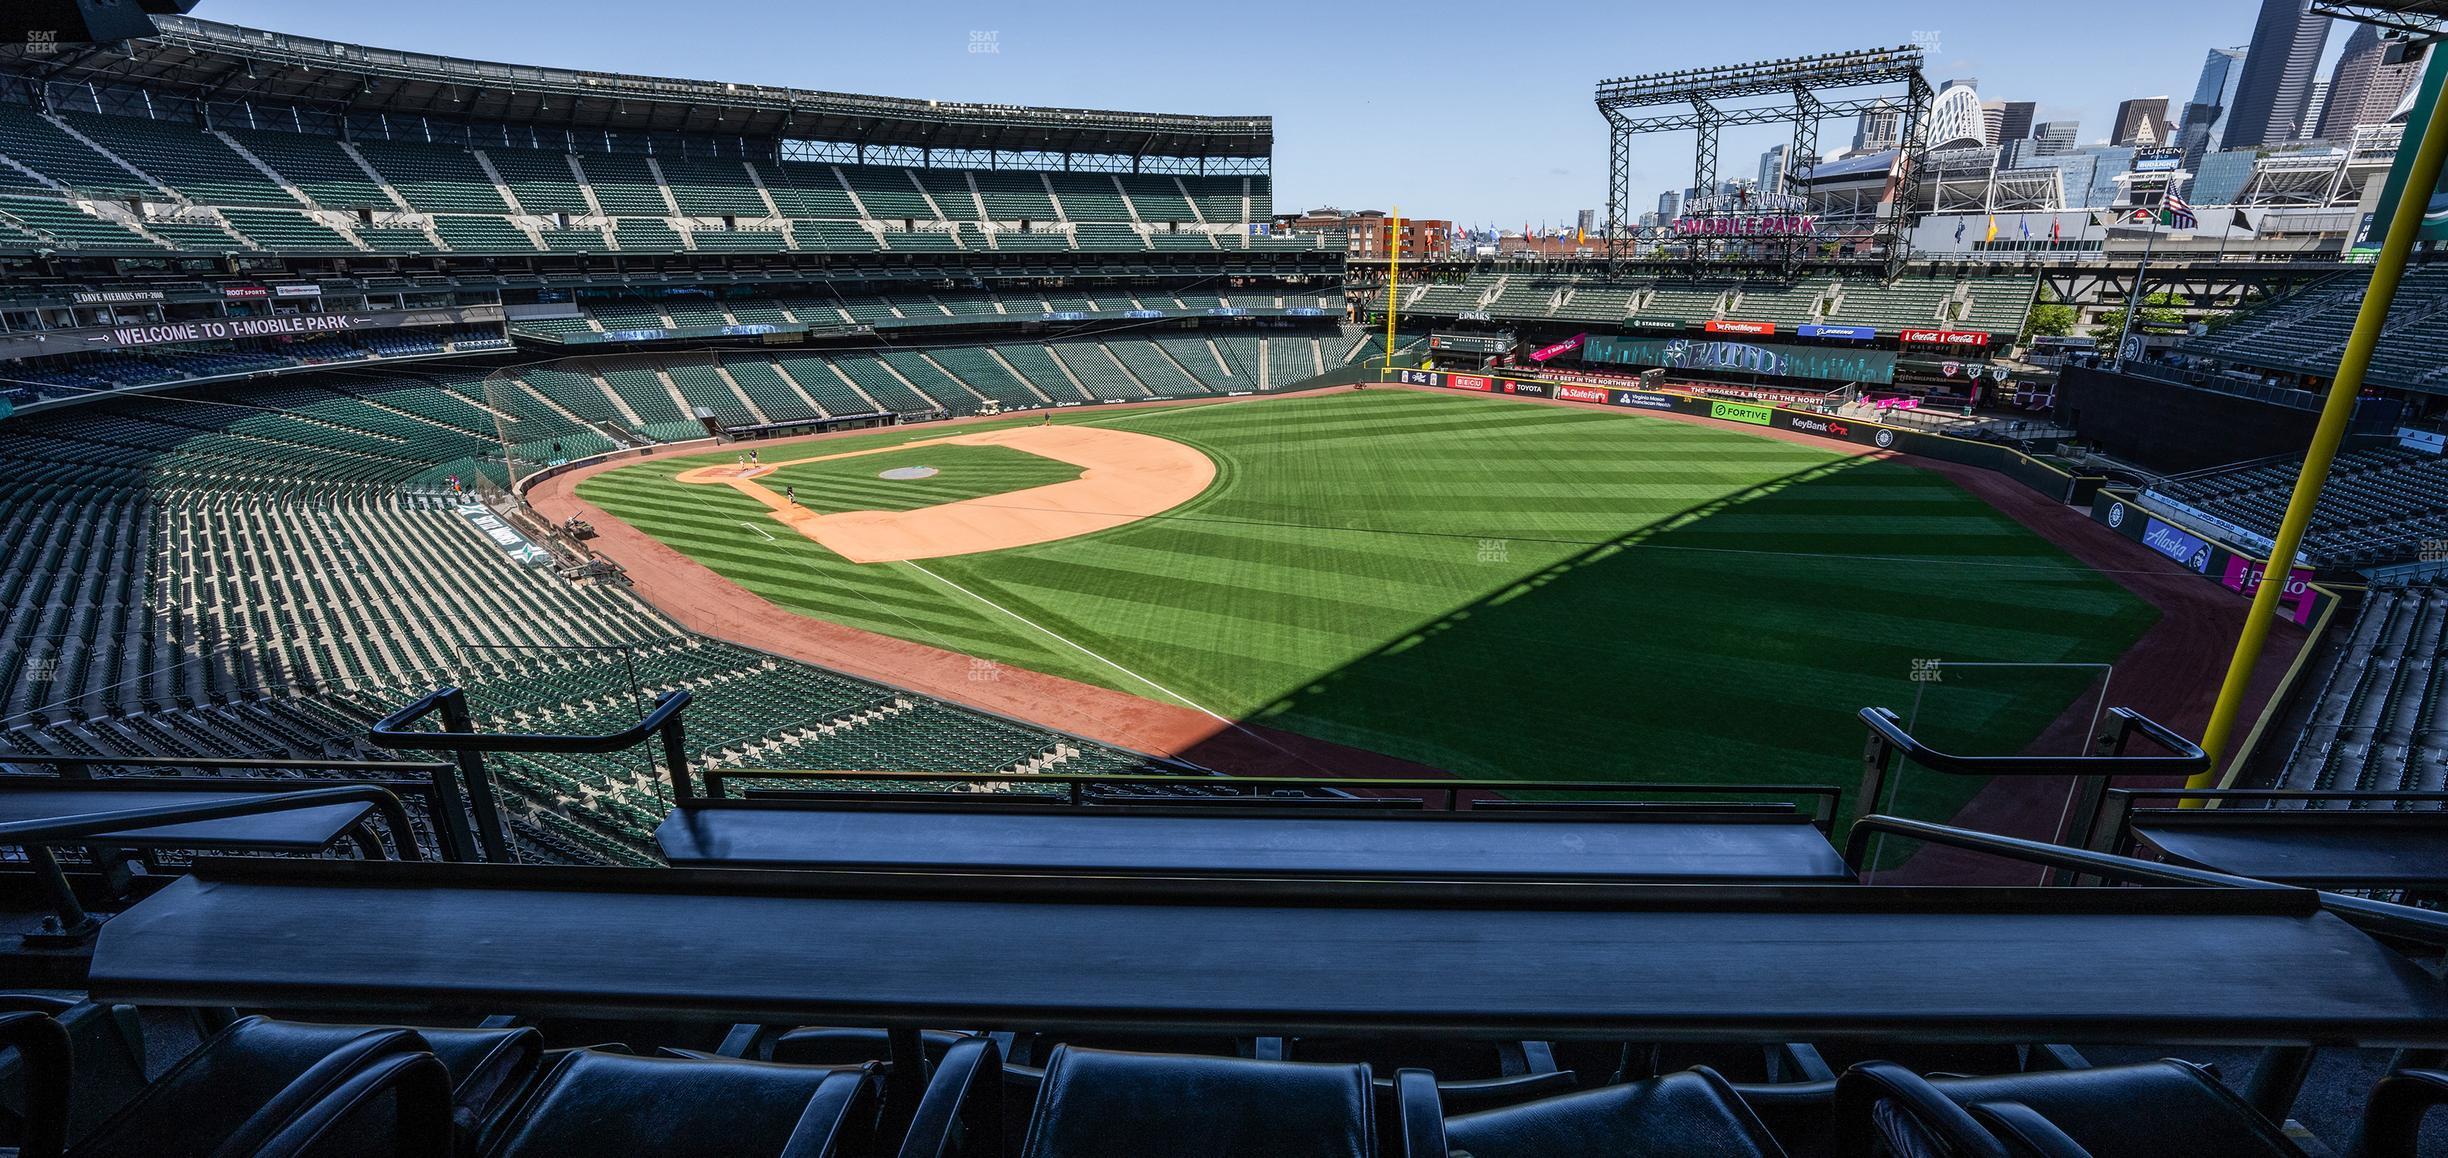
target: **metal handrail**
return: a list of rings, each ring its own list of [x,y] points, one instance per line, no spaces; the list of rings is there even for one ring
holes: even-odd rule
[[[961,772],[875,770],[732,768],[707,770],[705,799],[725,800],[729,780],[898,781],[920,784],[1011,783],[1064,787],[1070,804],[1082,805],[1085,790],[1098,785],[1210,786],[1251,789],[1255,797],[1268,788],[1330,788],[1340,790],[1412,790],[1444,793],[1445,811],[1459,811],[1464,792],[1569,792],[1573,793],[1806,797],[1811,801],[1810,818],[1822,832],[1831,832],[1842,789],[1827,785],[1668,783],[1406,777],[1275,776],[1152,774]],[[981,794],[980,803],[993,803],[991,794]],[[1163,799],[1150,797],[1146,803],[1161,805]]]
[[[1844,851],[1847,864],[1860,873],[1871,836],[1887,834],[2018,860],[2072,873],[2119,881],[2313,893],[2322,908],[2364,929],[2448,948],[2448,913],[2199,869],[1885,815],[1869,815],[1856,820],[1849,831]]]
[[[0,823],[0,844],[20,844],[56,911],[61,939],[82,940],[99,925],[83,908],[48,845],[117,832],[168,825],[274,813],[333,804],[360,802],[373,805],[391,829],[402,860],[423,860],[405,809],[396,795],[378,786],[358,785],[248,794],[225,802],[112,810]]]
[[[499,805],[482,758],[484,752],[536,752],[596,754],[625,750],[655,735],[660,737],[676,804],[693,802],[696,794],[689,778],[682,717],[693,697],[688,689],[678,688],[661,693],[652,709],[638,723],[619,732],[596,735],[524,733],[476,733],[463,689],[444,685],[382,718],[368,729],[374,743],[397,750],[442,751],[452,753],[464,785],[466,807],[475,817],[477,836],[487,861],[511,861]],[[438,711],[443,725],[440,731],[409,730],[411,725]],[[464,826],[456,790],[444,807],[453,826]]]
[[[2152,799],[2169,800],[2300,802],[2424,802],[2448,808],[2448,791],[2374,791],[2283,789],[2198,789],[2172,788],[2112,788],[2107,791],[2086,848],[2112,853],[2129,845],[2133,839],[2131,828],[2136,814],[2165,815],[2169,809],[2138,809],[2135,801]],[[2426,817],[2448,823],[2448,812],[2428,810],[2419,811],[2254,809],[2249,814],[2275,817],[2332,820],[2340,816]],[[2199,818],[2216,815],[2206,810],[2188,810],[2187,815]]]
[[[0,764],[55,768],[62,783],[110,787],[183,788],[207,784],[216,788],[234,784],[277,785],[282,782],[261,778],[117,777],[96,780],[90,773],[97,768],[144,769],[196,769],[214,771],[400,773],[421,777],[423,782],[367,778],[316,782],[314,788],[369,786],[395,791],[419,785],[435,829],[435,837],[446,859],[471,860],[476,856],[473,843],[456,837],[445,815],[445,801],[457,799],[451,780],[453,764],[430,761],[329,760],[272,758],[153,756],[93,756],[40,753],[0,752]],[[463,820],[456,836],[465,837]]]
[[[2077,778],[2079,797],[2069,809],[2073,829],[2065,835],[2071,845],[2091,847],[2111,777],[2151,776],[2187,779],[2211,767],[2210,756],[2190,739],[2128,707],[2107,710],[2114,729],[2099,739],[2106,750],[2101,754],[2073,756],[2020,755],[1970,756],[1940,751],[1907,733],[1894,710],[1867,706],[1856,713],[1871,732],[1863,756],[1865,772],[1858,806],[1865,815],[1881,808],[1893,755],[1900,754],[1917,766],[1942,774],[1972,776],[2067,776]],[[2166,756],[2126,755],[2126,749],[2137,734],[2174,753]]]
[[[114,832],[287,811],[333,804],[365,802],[374,806],[393,830],[403,860],[422,860],[424,855],[414,840],[407,812],[396,795],[378,786],[340,786],[289,791],[233,793],[233,800],[214,803],[123,809],[0,823],[0,844],[52,844]]]
[[[1895,711],[1878,707],[1865,707],[1857,714],[1885,746],[1929,770],[1952,774],[1992,776],[2091,775],[2189,775],[2208,768],[2209,756],[2191,740],[2127,707],[2110,708],[2107,714],[2127,731],[2138,733],[2175,753],[2171,756],[2129,756],[2121,754],[2074,756],[1970,756],[1943,752],[1916,739],[1904,730]]]

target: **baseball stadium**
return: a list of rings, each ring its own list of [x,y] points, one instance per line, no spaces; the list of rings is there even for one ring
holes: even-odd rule
[[[222,22],[195,0],[39,0],[0,34],[0,744],[0,1142],[25,1155],[669,1155],[1575,1158],[1608,1155],[2412,1155],[2448,1153],[2448,1030],[2448,388],[2442,170],[2448,67],[2429,6],[2297,4],[2403,73],[2398,107],[2315,146],[2233,162],[2172,123],[2083,180],[1919,45],[1744,61],[1738,44],[1640,50],[1584,104],[1507,115],[1583,118],[1608,198],[1575,229],[1489,230],[1279,198],[1277,122],[1323,115],[1253,84],[1242,115],[972,103],[499,60],[386,47]],[[1729,178],[1718,151],[1765,132],[1760,180]],[[1664,147],[1680,190],[1649,214],[1639,184]]]

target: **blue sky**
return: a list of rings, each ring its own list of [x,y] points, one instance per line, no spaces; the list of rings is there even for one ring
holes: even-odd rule
[[[1277,207],[1402,208],[1407,215],[1449,217],[1465,225],[1569,224],[1577,208],[1604,208],[1606,133],[1590,94],[1602,77],[1904,43],[1931,34],[1930,80],[1976,76],[1985,99],[2040,101],[2040,119],[2078,118],[2085,142],[2105,136],[2118,100],[2135,96],[2188,96],[2206,49],[2246,42],[2256,6],[2243,1],[2169,0],[2149,6],[2081,0],[2039,6],[1978,3],[1708,4],[1553,2],[1303,5],[1256,0],[1230,5],[1143,3],[992,4],[745,0],[692,4],[630,0],[415,0],[409,4],[315,0],[204,0],[195,16],[333,39],[486,59],[950,100],[1275,117]],[[1691,139],[1681,134],[1646,139],[1635,157],[1635,210],[1653,208],[1656,191],[1689,184]],[[1758,129],[1723,139],[1720,173],[1745,176],[1780,134]],[[1823,147],[1849,141],[1850,124],[1824,126]],[[991,34],[995,52],[972,52],[973,33]]]

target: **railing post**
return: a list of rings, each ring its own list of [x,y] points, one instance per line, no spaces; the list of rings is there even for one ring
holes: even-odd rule
[[[1883,734],[1874,729],[1869,734],[1863,754],[1864,774],[1857,807],[1857,815],[1864,816],[1880,811],[1880,800],[1884,792],[1888,768],[1891,762],[1893,747]],[[1840,811],[1840,799],[1831,806]],[[1872,709],[1883,713],[1885,709]]]
[[[500,812],[480,750],[463,748],[453,753],[466,791],[468,808],[474,815],[477,834],[485,861],[499,863],[511,861]],[[465,734],[473,734],[473,723],[463,690],[454,687],[444,690],[438,701],[444,731]],[[455,808],[447,810],[455,820],[459,814]]]
[[[2077,776],[2068,810],[2068,828],[2061,838],[2062,843],[2075,848],[2093,849],[2098,825],[2112,777],[2102,774]],[[2094,738],[2094,754],[2109,757],[2123,757],[2135,728],[2133,716],[2118,708],[2117,725],[2114,731]],[[2051,874],[2051,883],[2061,885],[2086,883],[2087,879],[2061,870]]]
[[[674,714],[657,730],[663,749],[664,761],[672,781],[675,806],[686,806],[695,802],[696,793],[692,783],[684,739],[682,715]]]
[[[99,928],[99,921],[84,910],[65,874],[49,846],[33,842],[24,846],[25,854],[55,911],[58,929],[28,934],[26,940],[31,943],[80,944],[90,939]]]
[[[432,794],[432,813],[437,838],[445,848],[450,860],[472,863],[478,859],[476,843],[468,823],[466,803],[452,766],[447,764],[436,764],[429,777]]]

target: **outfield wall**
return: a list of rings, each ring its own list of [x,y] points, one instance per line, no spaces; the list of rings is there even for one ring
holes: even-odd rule
[[[1473,392],[1549,398],[1641,410],[1662,411],[1791,432],[1994,470],[2057,502],[2080,505],[2089,503],[2105,480],[2094,476],[2075,476],[2006,446],[1757,402],[1511,376],[1400,369],[1396,382]]]
[[[2091,499],[2090,509],[2093,520],[2149,548],[2176,563],[2248,599],[2254,597],[2264,571],[2264,556],[2217,539],[2194,528],[2163,519],[2142,506],[2130,492],[2101,491]],[[2280,616],[2300,625],[2311,626],[2339,597],[2336,592],[2313,582],[2313,568],[2293,567],[2280,601]]]

